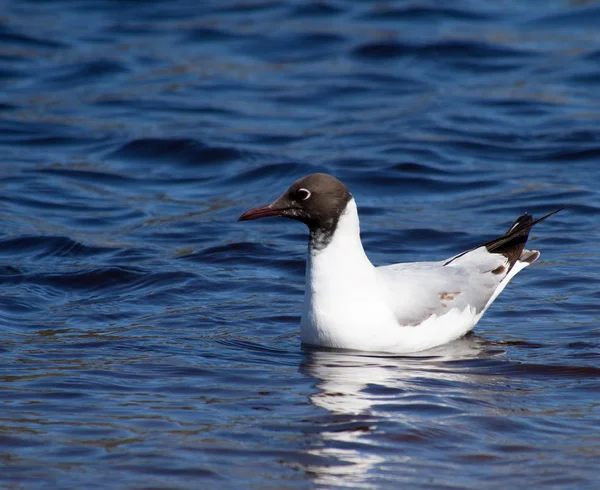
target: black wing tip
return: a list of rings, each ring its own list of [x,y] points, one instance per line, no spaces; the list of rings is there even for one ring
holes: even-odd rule
[[[510,268],[518,261],[522,254],[530,232],[532,227],[559,212],[572,206],[573,204],[569,203],[535,220],[531,214],[526,212],[518,218],[508,230],[505,235],[473,248],[455,256],[444,263],[444,267],[455,260],[476,249],[485,246],[489,253],[496,253],[503,254],[509,262]],[[530,263],[532,263],[539,257],[539,253]]]
[[[522,215],[514,222],[506,233],[505,236],[510,234],[515,233],[519,230],[531,227],[533,222],[533,217],[530,213],[526,212]]]
[[[538,219],[534,220],[532,215],[527,212],[518,218],[505,235],[485,244],[487,250],[491,253],[498,253],[504,255],[508,261],[510,270],[517,261],[521,259],[525,245],[529,237],[529,234],[533,226],[543,221],[570,206],[572,204],[568,204],[547,214]],[[533,263],[539,256],[539,251],[537,255],[525,258],[534,260],[528,263]]]
[[[537,224],[558,213],[572,206],[574,204],[570,203],[569,203],[543,216],[542,217],[532,221],[530,227],[532,227]]]
[[[517,234],[521,230],[525,228],[530,228],[537,224],[558,213],[572,206],[574,204],[569,203],[545,215],[540,218],[534,220],[532,215],[530,213],[526,212],[517,219],[513,224],[509,230],[505,235],[505,237],[513,234]]]

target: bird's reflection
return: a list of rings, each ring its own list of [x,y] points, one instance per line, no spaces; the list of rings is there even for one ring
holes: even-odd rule
[[[471,361],[477,364],[478,360],[485,362],[498,353],[478,337],[471,335],[447,345],[408,357],[372,354],[361,352],[321,350],[308,350],[301,370],[317,380],[315,387],[319,390],[310,396],[311,403],[330,412],[318,438],[307,452],[319,462],[306,465],[304,469],[314,476],[317,484],[325,486],[349,485],[355,488],[370,488],[369,470],[375,466],[385,462],[385,452],[378,451],[372,437],[387,420],[410,426],[418,426],[421,415],[418,411],[397,409],[400,405],[414,399],[426,400],[430,393],[435,395],[435,404],[444,404],[440,391],[449,386],[469,386],[478,382],[477,370]],[[404,456],[395,453],[394,462]],[[389,408],[395,404],[395,409]]]
[[[427,380],[449,380],[462,381],[465,375],[447,362],[452,361],[490,357],[484,341],[472,335],[446,345],[408,356],[398,356],[351,351],[317,350],[307,351],[307,357],[301,368],[304,373],[310,375],[318,380],[317,386],[319,392],[311,396],[311,403],[334,413],[353,414],[374,414],[378,405],[385,402],[389,395],[404,389],[410,389],[411,382],[416,378]],[[385,388],[380,395],[364,389],[377,386]],[[471,380],[473,373],[468,369],[466,374]]]

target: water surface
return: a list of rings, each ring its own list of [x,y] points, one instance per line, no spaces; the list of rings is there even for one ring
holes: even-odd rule
[[[310,1],[14,1],[0,2],[0,284],[0,486],[14,489],[99,488],[499,488],[518,487],[595,488],[600,474],[599,226],[600,198],[600,4],[594,1],[494,2]],[[446,258],[502,233],[525,210],[539,216],[569,202],[574,206],[535,228],[530,241],[543,255],[504,291],[471,336],[422,355],[398,356],[302,349],[298,336],[307,235],[301,224],[280,220],[236,223],[241,212],[274,199],[295,179],[312,172],[332,172],[350,187],[359,205],[365,249],[375,264]]]

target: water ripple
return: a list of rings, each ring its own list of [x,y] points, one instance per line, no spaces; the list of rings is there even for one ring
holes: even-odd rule
[[[0,156],[0,284],[0,438],[2,463],[1,488],[89,488],[109,485],[130,488],[460,488],[553,487],[597,488],[600,439],[592,428],[598,426],[598,216],[600,171],[598,6],[588,2],[474,4],[330,1],[108,2],[74,0],[67,2],[5,2],[0,29]],[[301,347],[299,336],[308,234],[300,223],[276,219],[238,224],[241,212],[276,199],[295,179],[312,172],[332,172],[349,185],[359,207],[364,248],[375,263],[443,259],[497,236],[526,210],[537,216],[571,202],[571,207],[533,229],[530,246],[542,251],[541,259],[514,279],[469,336],[432,351],[406,356]]]

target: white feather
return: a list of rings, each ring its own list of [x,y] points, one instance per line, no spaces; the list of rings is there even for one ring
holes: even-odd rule
[[[407,263],[375,268],[365,254],[360,238],[359,221],[355,202],[352,198],[341,216],[331,241],[327,246],[319,250],[311,248],[307,262],[305,298],[301,324],[301,338],[304,343],[323,346],[370,351],[408,353],[428,349],[460,338],[473,328],[483,314],[512,278],[530,263],[518,261],[509,272],[497,273],[491,272],[504,265],[508,271],[507,259],[503,255],[489,253],[484,246],[459,256],[446,266],[447,261]]]

